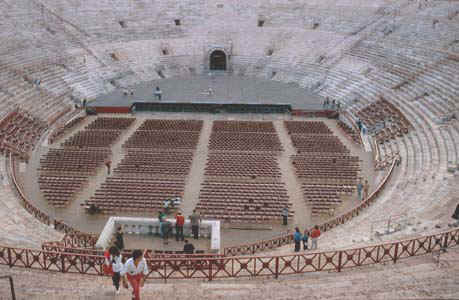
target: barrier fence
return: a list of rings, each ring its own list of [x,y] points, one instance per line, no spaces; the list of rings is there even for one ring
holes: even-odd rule
[[[459,227],[450,231],[404,240],[350,249],[336,251],[312,252],[280,256],[213,257],[185,258],[147,258],[149,270],[148,279],[160,280],[181,279],[204,279],[209,280],[243,277],[262,277],[267,276],[277,278],[285,275],[324,271],[333,271],[340,272],[345,269],[387,262],[395,263],[402,259],[431,253],[459,245]],[[12,267],[18,267],[67,273],[73,273],[104,276],[102,269],[105,258],[101,255],[90,255],[5,247],[0,247],[0,264]]]
[[[387,182],[388,182],[392,175],[397,162],[395,159],[392,163],[391,167],[386,175],[375,190],[375,191],[370,194],[369,197],[353,208],[346,212],[328,221],[319,225],[319,228],[323,233],[337,226],[346,222],[359,215],[362,210],[368,207],[373,203],[383,190]],[[293,234],[288,234],[268,240],[256,242],[256,243],[247,244],[229,247],[224,248],[224,253],[226,256],[247,255],[252,255],[259,252],[269,250],[293,243]]]

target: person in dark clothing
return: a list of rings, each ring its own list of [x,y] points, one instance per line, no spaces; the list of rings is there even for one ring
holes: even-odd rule
[[[159,101],[161,101],[162,96],[162,92],[158,86],[157,86],[154,92],[154,94],[155,98]]]
[[[456,207],[454,214],[453,213],[452,218],[456,220],[457,221],[459,221],[459,203]]]
[[[309,233],[307,229],[305,229],[302,240],[303,242],[303,250],[308,250],[308,245]]]
[[[194,238],[194,239],[198,239],[199,235],[199,227],[202,220],[200,214],[195,211],[197,210],[193,210],[193,212],[189,217],[192,228],[192,234]]]
[[[288,219],[289,211],[287,206],[283,208],[281,214],[283,218],[283,224],[284,226],[288,225]]]
[[[295,228],[294,238],[295,246],[294,250],[295,252],[299,252],[301,247],[302,236],[300,231],[298,227]]]
[[[194,249],[195,251],[194,245],[188,242],[190,241],[186,240],[185,239],[185,244],[183,250],[185,254],[194,254]]]
[[[358,122],[356,122],[360,132],[361,130],[362,132],[362,122],[359,118],[357,121]]]
[[[165,220],[162,224],[163,224],[163,236],[164,244],[166,245],[168,244],[168,240],[170,235],[172,231],[172,223],[169,221]]]
[[[124,243],[122,227],[120,227],[122,226],[118,227],[117,232],[115,234],[115,245],[120,251],[124,249]]]
[[[121,280],[120,272],[121,272],[123,268],[122,257],[119,250],[116,246],[113,246],[109,248],[109,253],[108,258],[106,255],[106,264],[111,265],[112,267],[113,274],[112,275],[112,281],[115,288],[116,294],[120,294],[120,278]]]

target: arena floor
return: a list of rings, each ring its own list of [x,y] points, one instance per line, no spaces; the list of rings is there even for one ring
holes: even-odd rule
[[[282,176],[282,181],[285,182],[295,215],[287,227],[276,224],[268,224],[261,227],[224,225],[222,231],[222,247],[252,242],[273,237],[292,229],[296,226],[303,228],[324,220],[324,218],[311,217],[309,207],[305,204],[300,187],[288,158],[295,152],[283,124],[283,120],[304,119],[280,114],[230,114],[176,113],[137,113],[135,123],[122,134],[120,138],[112,147],[113,155],[112,162],[114,167],[122,158],[122,151],[121,146],[125,141],[140,125],[146,119],[203,119],[204,123],[199,142],[190,171],[191,175],[187,177],[183,201],[181,209],[187,217],[198,202],[200,185],[204,176],[203,171],[208,153],[207,146],[211,130],[212,121],[217,119],[232,120],[272,120],[284,149],[279,160]],[[72,201],[66,208],[56,208],[49,206],[40,191],[37,180],[40,157],[47,152],[50,147],[44,140],[33,154],[28,165],[20,164],[18,174],[23,181],[23,185],[27,194],[34,203],[54,218],[66,220],[67,223],[85,232],[100,232],[109,216],[110,215],[102,215],[90,216],[80,205],[91,196],[107,176],[105,167],[98,170],[97,174],[83,191],[77,194],[77,198]],[[328,125],[335,135],[339,136],[342,142],[351,150],[351,154],[359,156],[361,160],[362,176],[369,179],[373,189],[380,178],[379,174],[374,171],[371,152],[366,152],[348,139],[337,126],[335,120],[319,119]],[[59,147],[60,143],[95,119],[96,117],[90,116],[72,131],[58,140],[52,147]],[[358,203],[356,197],[348,197],[343,198],[344,202],[335,213],[335,215]],[[149,214],[122,214],[133,216],[149,216]]]

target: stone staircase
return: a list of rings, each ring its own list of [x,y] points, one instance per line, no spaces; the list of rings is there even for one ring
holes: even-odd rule
[[[0,244],[5,246],[33,248],[41,248],[41,244],[46,241],[55,240],[61,240],[64,235],[54,230],[51,226],[45,225],[41,223],[31,215],[19,204],[19,200],[16,195],[8,179],[5,164],[8,163],[3,155],[0,158],[0,191],[0,204],[2,208],[0,211],[0,218],[1,222],[0,231]]]

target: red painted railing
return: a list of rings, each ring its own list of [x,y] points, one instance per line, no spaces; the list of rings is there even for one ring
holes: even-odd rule
[[[346,212],[334,218],[319,225],[319,229],[323,232],[327,231],[341,224],[345,223],[361,213],[361,211],[371,205],[379,195],[391,177],[394,169],[396,165],[396,161],[394,160],[388,173],[380,183],[373,193],[369,195],[369,197],[353,208]],[[252,255],[259,252],[277,248],[289,244],[293,242],[293,234],[289,234],[287,235],[283,235],[269,240],[261,241],[255,243],[236,246],[228,247],[224,248],[224,253],[226,256],[243,255]]]
[[[287,275],[323,271],[334,271],[339,272],[345,269],[387,262],[395,263],[402,259],[431,253],[459,245],[459,227],[450,231],[404,240],[350,249],[336,251],[312,252],[280,256],[251,256],[239,257],[159,258],[147,259],[149,270],[148,278],[161,280],[176,279],[187,279],[200,278],[209,280],[229,278],[252,277],[277,277]],[[102,266],[105,258],[101,255],[90,255],[4,247],[0,247],[0,264],[9,266],[68,273],[74,273],[103,276]]]

